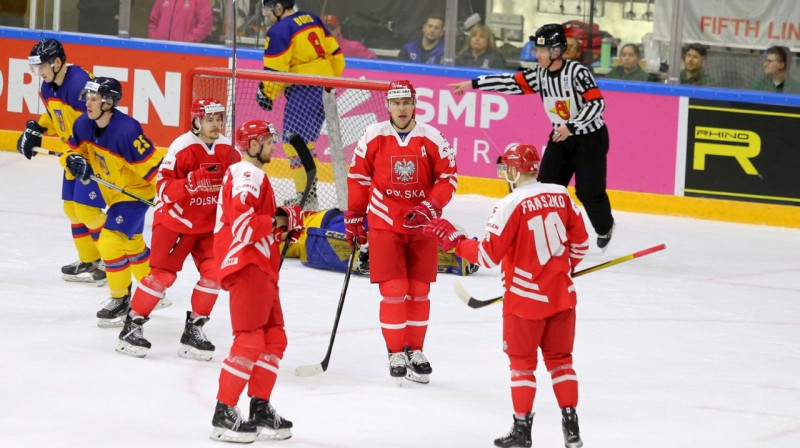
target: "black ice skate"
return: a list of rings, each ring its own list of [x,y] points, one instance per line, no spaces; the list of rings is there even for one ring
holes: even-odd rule
[[[185,358],[203,361],[209,361],[213,356],[215,347],[207,338],[203,330],[203,326],[210,318],[202,315],[195,318],[191,318],[191,311],[187,311],[185,326],[183,333],[180,339],[180,346],[178,352],[179,356]]]
[[[257,432],[256,425],[251,421],[247,421],[243,420],[238,408],[234,406],[228,406],[221,402],[217,402],[212,421],[213,430],[210,436],[211,440],[239,443],[251,443],[255,441],[257,436]]]
[[[402,381],[405,376],[406,378],[408,360],[404,352],[399,352],[395,353],[389,353],[389,367],[390,375],[395,378],[398,385],[402,385]]]
[[[578,418],[576,411],[574,407],[567,407],[562,410],[562,427],[565,445],[566,448],[579,448],[583,446],[580,434]]]
[[[292,437],[291,428],[294,426],[292,422],[281,417],[270,403],[271,402],[255,397],[251,397],[249,416],[250,421],[256,425],[258,434],[257,438],[260,440],[284,440]]]
[[[151,343],[143,337],[143,331],[142,326],[150,319],[145,317],[138,317],[132,318],[129,314],[126,318],[124,326],[119,336],[119,341],[115,351],[128,355],[141,358],[145,357],[151,347]]]
[[[612,237],[613,233],[615,229],[616,224],[614,221],[611,228],[606,235],[597,235],[597,246],[604,252],[610,241]]]
[[[504,436],[494,440],[495,446],[507,448],[512,447],[531,447],[532,443],[531,436],[533,413],[530,413],[522,419],[514,417],[514,422],[508,433]]]
[[[411,350],[406,346],[404,349],[407,361],[407,369],[405,377],[406,379],[423,384],[428,384],[430,381],[430,375],[433,369],[422,351],[423,350]]]
[[[103,308],[96,313],[96,317],[98,318],[98,326],[104,328],[121,327],[124,323],[124,319],[130,308],[130,293],[120,298],[110,298],[105,304]]]
[[[73,263],[61,267],[62,277],[65,281],[73,282],[94,283],[102,287],[106,282],[106,277],[105,266],[102,260],[100,259],[91,262],[84,263],[79,260]]]

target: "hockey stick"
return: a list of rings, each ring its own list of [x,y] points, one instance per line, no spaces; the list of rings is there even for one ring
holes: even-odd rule
[[[302,137],[296,133],[290,136],[289,142],[295,149],[297,153],[306,174],[306,185],[300,199],[299,206],[302,211],[310,195],[316,176],[316,164],[307,145]],[[283,263],[290,244],[288,234],[281,253],[281,262],[279,268]]]
[[[357,250],[356,243],[352,248],[348,263],[348,267],[345,276],[332,330],[329,343],[326,354],[323,360],[318,364],[298,366],[294,371],[297,376],[305,377],[318,375],[326,371],[329,363],[335,338],[345,299],[348,286],[352,271]]]
[[[231,133],[228,135],[235,135],[236,125],[235,105],[236,93],[236,82],[237,60],[237,56],[236,52],[237,48],[237,25],[236,27],[238,13],[237,9],[236,0],[232,0],[232,31],[233,29],[232,38],[232,61],[231,84],[231,99],[230,103],[231,115]]]
[[[88,177],[97,183],[105,186],[111,189],[115,190],[152,207],[155,207],[155,203],[128,191],[123,188],[116,185],[92,174]],[[63,153],[54,151],[39,147],[34,147],[34,151],[36,152],[60,157]]]
[[[592,267],[572,273],[572,278],[578,277],[612,266],[663,250],[667,247],[664,243],[643,250],[608,261]],[[472,308],[481,308],[503,300],[503,296],[493,298],[486,300],[480,300],[471,296],[461,284],[457,280],[453,282],[453,288],[459,299]]]

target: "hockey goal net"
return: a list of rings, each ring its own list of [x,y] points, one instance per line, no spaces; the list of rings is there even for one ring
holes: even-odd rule
[[[213,98],[225,104],[227,115],[225,134],[233,138],[233,132],[244,122],[254,119],[266,120],[274,125],[281,141],[277,144],[270,163],[264,165],[273,187],[278,205],[290,203],[298,198],[305,185],[305,174],[289,141],[291,134],[299,134],[311,149],[317,165],[317,182],[306,208],[319,210],[331,208],[346,209],[346,180],[348,167],[355,147],[367,126],[388,118],[385,103],[385,93],[388,89],[389,82],[292,74],[255,70],[237,69],[235,86],[232,80],[232,70],[225,68],[201,68],[190,70],[183,99],[185,110],[189,111],[192,100],[198,98]],[[256,94],[262,81],[268,86],[267,96],[273,98],[271,111],[263,110],[256,101]],[[192,119],[186,114],[187,128]]]

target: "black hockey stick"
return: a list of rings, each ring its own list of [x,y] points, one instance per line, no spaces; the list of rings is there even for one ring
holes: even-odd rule
[[[315,162],[307,145],[303,138],[297,134],[291,134],[289,142],[295,149],[297,153],[306,174],[306,185],[300,199],[299,206],[302,211],[308,199],[312,190],[313,184],[316,179],[316,172],[317,170]],[[290,244],[290,235],[288,234],[281,253],[281,267],[284,260]]]
[[[605,268],[641,257],[667,248],[665,244],[655,246],[602,263],[573,273],[572,276],[574,278],[600,270]],[[453,288],[457,296],[466,304],[472,308],[481,308],[503,300],[502,296],[486,300],[477,299],[471,296],[461,284],[457,280],[453,282]]]
[[[345,299],[348,286],[352,271],[357,250],[356,244],[354,244],[350,255],[342,289],[338,305],[327,351],[323,360],[318,364],[298,366],[295,370],[297,376],[305,377],[318,375],[326,371],[329,363],[335,338]]]
[[[143,198],[116,185],[92,174],[88,177],[97,183],[105,186],[111,189],[115,190],[152,207],[155,207],[155,203],[150,200]],[[34,147],[35,152],[61,157],[62,153],[60,152],[54,151],[39,147]]]

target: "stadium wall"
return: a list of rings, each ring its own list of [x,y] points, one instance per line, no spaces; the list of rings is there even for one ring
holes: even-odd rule
[[[800,124],[800,97],[741,91],[600,80],[607,107],[604,117],[608,123],[611,145],[608,157],[608,187],[614,209],[800,228],[800,182],[793,181],[800,170],[800,156],[793,138]],[[13,150],[24,122],[43,111],[37,88],[26,59],[32,45],[42,37],[58,37],[66,46],[68,62],[78,64],[97,75],[115,77],[123,84],[122,110],[138,119],[149,137],[159,146],[166,146],[184,130],[186,101],[180,97],[188,70],[197,66],[228,67],[230,49],[214,46],[92,36],[70,33],[52,33],[0,27],[0,149]],[[472,69],[436,66],[411,66],[397,62],[349,59],[344,77],[374,80],[410,79],[418,89],[417,120],[437,126],[457,148],[460,179],[459,193],[472,193],[498,197],[506,193],[505,183],[496,178],[495,161],[508,145],[524,141],[543,149],[551,126],[536,95],[514,96],[474,91],[455,98],[448,84],[489,72]],[[237,67],[261,69],[261,52],[256,49],[239,49]]]

